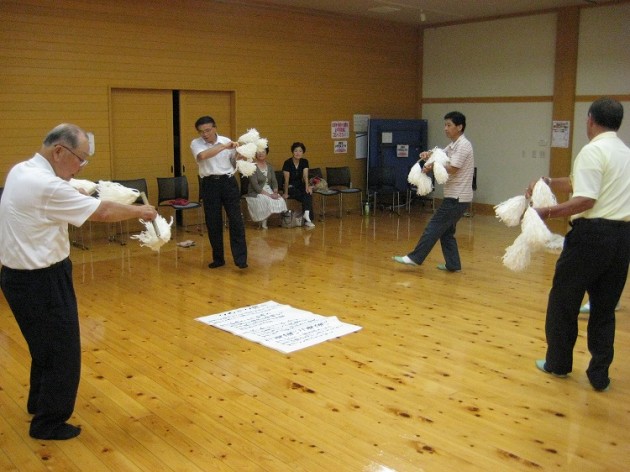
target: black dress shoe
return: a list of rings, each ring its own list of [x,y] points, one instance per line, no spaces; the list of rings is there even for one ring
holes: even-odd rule
[[[209,264],[208,263],[208,267],[212,269],[221,267],[225,265],[225,262],[222,262],[214,261]]]
[[[237,265],[240,269],[244,269],[248,267],[248,264],[247,263],[243,263],[241,264],[237,264]]]
[[[31,430],[29,433],[30,436],[36,439],[49,440],[67,440],[78,436],[81,432],[81,428],[67,423],[63,423],[52,430],[48,432],[44,433],[35,432]]]

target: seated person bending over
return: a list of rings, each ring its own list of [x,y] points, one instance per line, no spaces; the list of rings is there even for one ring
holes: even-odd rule
[[[309,166],[308,160],[303,157],[306,150],[305,145],[299,141],[292,144],[291,149],[293,156],[285,161],[282,169],[284,176],[284,188],[283,199],[292,198],[301,202],[303,211],[304,225],[308,227],[315,227],[310,218],[313,210],[312,203],[312,195],[313,189],[309,182],[308,174]]]
[[[286,212],[287,208],[286,202],[278,192],[278,184],[273,167],[266,160],[269,149],[268,147],[263,151],[256,153],[256,170],[254,174],[249,177],[249,190],[246,199],[249,212],[254,222],[260,222],[262,229],[267,229],[267,219],[272,214]]]

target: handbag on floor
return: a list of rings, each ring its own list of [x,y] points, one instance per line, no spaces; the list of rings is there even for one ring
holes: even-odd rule
[[[281,221],[282,227],[286,228],[290,228],[299,227],[303,225],[303,214],[300,212],[296,212],[289,210],[282,214]]]

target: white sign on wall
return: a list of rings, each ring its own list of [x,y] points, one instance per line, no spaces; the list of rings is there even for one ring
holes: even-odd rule
[[[334,144],[334,152],[335,154],[340,153],[347,153],[348,151],[348,145],[347,141],[335,141]]]
[[[331,139],[345,139],[349,138],[350,126],[349,121],[332,121],[331,124]]]

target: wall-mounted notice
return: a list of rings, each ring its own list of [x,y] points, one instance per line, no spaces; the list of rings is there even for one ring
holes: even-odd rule
[[[350,125],[348,121],[332,121],[331,124],[331,139],[345,139],[349,138]]]
[[[552,147],[559,148],[569,148],[570,128],[570,121],[555,121],[554,119],[552,126]]]
[[[334,153],[336,154],[343,153],[347,153],[348,151],[348,142],[346,141],[335,141],[334,144]]]
[[[397,147],[397,157],[401,158],[405,158],[409,156],[409,145],[403,144],[398,144]]]

